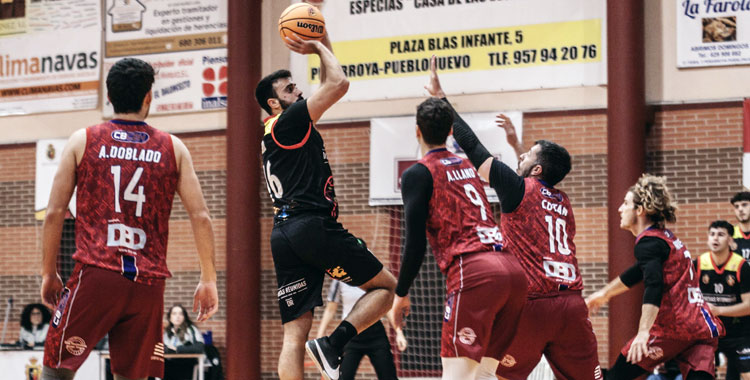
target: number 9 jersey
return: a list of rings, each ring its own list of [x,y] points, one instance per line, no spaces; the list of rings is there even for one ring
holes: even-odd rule
[[[583,284],[576,259],[574,237],[576,232],[574,215],[568,196],[561,190],[545,186],[540,180],[526,177],[525,182],[525,190],[522,201],[513,212],[501,214],[501,230],[506,242],[504,249],[516,256],[526,272],[528,283],[528,297],[532,298],[564,290],[583,290]]]
[[[179,175],[171,135],[156,129],[143,122],[114,120],[87,128],[84,154],[76,169],[77,200],[76,231],[76,251],[73,257],[77,262],[119,272],[132,281],[149,283],[149,279],[158,279],[170,277],[166,262],[169,220]]]

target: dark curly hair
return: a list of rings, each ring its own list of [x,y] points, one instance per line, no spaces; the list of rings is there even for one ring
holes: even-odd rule
[[[20,324],[25,330],[30,331],[32,330],[31,320],[30,319],[32,311],[36,308],[41,311],[42,315],[42,325],[50,323],[51,317],[51,313],[44,304],[36,303],[26,305],[22,311]]]

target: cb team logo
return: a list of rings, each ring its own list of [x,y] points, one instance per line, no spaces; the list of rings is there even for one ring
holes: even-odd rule
[[[499,363],[505,367],[510,367],[508,368],[515,366],[517,362],[515,358],[512,356],[508,354],[507,353]]]
[[[647,355],[650,359],[654,360],[658,360],[664,356],[663,349],[657,346],[654,346],[650,347],[648,352]]]

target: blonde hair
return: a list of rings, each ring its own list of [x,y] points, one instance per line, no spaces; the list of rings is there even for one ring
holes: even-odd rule
[[[665,222],[675,223],[676,219],[676,211],[677,207],[673,204],[673,198],[666,184],[666,178],[647,174],[643,174],[638,180],[628,191],[632,193],[635,206],[642,206],[650,220],[663,229]]]

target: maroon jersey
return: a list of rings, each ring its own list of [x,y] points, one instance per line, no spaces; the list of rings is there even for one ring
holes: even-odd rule
[[[663,265],[663,276],[664,288],[661,303],[657,317],[649,333],[654,336],[680,340],[692,340],[713,338],[724,335],[724,327],[717,317],[713,316],[703,304],[703,298],[695,271],[690,253],[679,239],[669,229],[649,228],[640,234],[636,240],[636,245],[641,238],[648,236],[660,238],[669,245],[670,251],[667,259]]]
[[[178,178],[176,161],[171,136],[142,122],[115,120],[87,128],[86,146],[83,157],[76,170],[77,188],[76,252],[73,258],[79,262],[122,273],[126,277],[137,282],[147,282],[151,279],[170,277],[166,262],[169,218]]]
[[[583,284],[575,255],[575,221],[569,199],[563,191],[545,185],[535,178],[525,178],[525,191],[522,201],[513,212],[503,214],[501,220],[501,230],[505,240],[504,250],[514,254],[525,269],[528,281],[528,296],[533,298],[550,293],[556,293],[561,289],[582,290]]]
[[[481,181],[477,172],[471,163],[444,149],[438,149],[432,151],[418,162],[428,168],[433,179],[433,191],[429,203],[429,212],[426,229],[432,251],[441,270],[445,273],[455,257],[465,253],[482,252],[497,250],[501,247],[502,239],[495,221]]]

